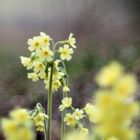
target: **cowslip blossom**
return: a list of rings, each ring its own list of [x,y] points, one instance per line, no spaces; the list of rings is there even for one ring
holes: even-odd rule
[[[28,48],[31,52],[34,51],[39,50],[41,48],[42,44],[41,37],[39,36],[35,36],[37,37],[33,37],[33,39],[29,39],[28,42],[29,48]]]
[[[96,81],[98,85],[103,87],[112,86],[117,80],[118,79],[122,76],[123,72],[123,69],[121,65],[117,62],[112,62],[107,66],[103,67],[99,73],[98,75],[97,73],[96,80]]]
[[[68,126],[73,126],[71,127],[75,126],[76,122],[75,117],[73,114],[69,113],[68,112],[64,118],[64,123],[65,121]]]
[[[72,102],[72,98],[70,97],[66,97],[62,99],[62,103],[59,107],[59,110],[62,111],[66,108],[72,107],[71,106]]]
[[[29,116],[29,114],[27,110],[23,109],[16,109],[11,112],[10,113],[10,118],[2,119],[2,130],[4,135],[6,139],[7,140],[35,140],[35,135],[33,129],[33,123]]]
[[[134,140],[136,137],[135,131],[131,128],[131,124],[132,120],[138,113],[138,105],[136,101],[132,100],[129,99],[134,97],[133,96],[136,90],[137,86],[137,82],[135,76],[131,74],[128,74],[125,72],[120,64],[118,65],[113,66],[112,63],[111,64],[102,69],[104,71],[101,71],[101,76],[99,72],[100,77],[106,77],[103,82],[104,83],[100,82],[99,78],[97,81],[101,89],[96,92],[95,101],[95,106],[97,107],[98,113],[94,112],[94,115],[98,115],[99,112],[99,118],[97,122],[95,122],[96,124],[95,130],[96,134],[100,136],[101,138],[115,140]],[[106,71],[107,71],[108,77],[111,78],[112,83],[110,83],[105,75],[104,70]],[[107,87],[105,86],[110,86],[110,88],[105,88]],[[112,123],[114,126],[116,127],[112,127]],[[110,70],[110,76],[109,73],[108,73]]]
[[[48,117],[47,115],[43,113],[39,113],[34,119],[35,124],[36,128],[36,130],[41,132],[45,130],[44,121],[49,118]]]
[[[36,73],[28,73],[28,77],[27,75],[28,78],[33,80],[35,82],[39,80],[39,79]]]
[[[77,108],[77,110],[76,108],[73,114],[74,115],[76,120],[79,120],[83,118],[84,117],[83,113],[84,115],[84,111]]]
[[[38,52],[39,58],[42,60],[40,61],[48,60],[46,61],[51,61],[54,54],[53,51],[51,51],[49,47],[43,47],[45,48],[41,48],[43,49]]]
[[[73,48],[77,48],[76,47],[75,43],[76,45],[76,40],[73,36],[73,33],[70,33],[69,37],[68,38],[67,43],[73,47]]]
[[[40,32],[41,39],[44,46],[49,46],[50,44],[50,40],[51,40],[50,36],[45,34],[44,32]]]
[[[68,47],[70,46],[66,44],[65,43],[64,47],[60,47],[59,50],[59,51],[61,55],[60,56],[62,60],[67,60],[68,61],[73,57],[71,56],[73,53],[73,49]]]
[[[70,46],[72,47],[74,46],[76,42],[74,36],[73,38],[73,34],[70,34],[68,40],[61,41],[54,43],[53,39],[48,35],[43,32],[41,32],[39,36],[36,36],[32,38],[28,39],[28,43],[29,47],[28,48],[31,53],[32,54],[28,57],[24,57],[22,56],[20,57],[22,65],[31,71],[27,74],[27,76],[28,78],[35,82],[41,80],[43,80],[45,84],[45,87],[48,91],[49,87],[49,83],[50,77],[51,66],[53,66],[52,86],[52,92],[53,92],[57,91],[60,87],[64,87],[63,89],[64,93],[65,91],[68,92],[69,90],[67,80],[68,79],[66,69],[63,60],[68,60],[68,61],[72,58],[73,50]],[[63,47],[60,46],[64,45],[63,46]]]
[[[21,57],[21,62],[25,68],[26,66],[29,71],[32,67],[32,62],[31,58],[21,56],[20,59]]]

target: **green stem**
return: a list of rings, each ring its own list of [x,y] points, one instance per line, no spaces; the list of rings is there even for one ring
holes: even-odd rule
[[[52,87],[53,73],[53,63],[52,63],[50,72],[49,83],[48,97],[48,105],[47,109],[48,117],[48,123],[47,126],[48,124],[47,131],[47,140],[51,140],[51,128],[52,114]]]
[[[65,134],[65,126],[64,119],[66,112],[66,110],[63,110],[62,113],[61,127],[61,140],[64,140]],[[67,93],[63,93],[63,100],[67,95]]]

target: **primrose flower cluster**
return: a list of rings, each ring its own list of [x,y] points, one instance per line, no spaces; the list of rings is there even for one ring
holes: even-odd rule
[[[81,109],[77,108],[74,108],[72,105],[72,98],[70,97],[66,97],[62,99],[62,102],[60,106],[59,105],[59,110],[62,111],[66,111],[67,113],[65,114],[64,121],[66,124],[66,125],[71,127],[72,128],[77,128],[81,131],[78,132],[81,132],[86,135],[88,135],[88,133],[89,133],[87,128],[82,124],[82,120],[84,119],[88,119],[89,121],[93,123],[95,120],[95,115],[96,107],[93,105],[89,103],[87,103],[85,107]]]
[[[123,68],[120,64],[116,62],[113,62],[101,69],[100,73],[97,75],[96,80],[100,88],[96,93],[95,100],[95,107],[97,108],[95,112],[94,113],[93,120],[95,115],[95,120],[96,124],[95,131],[98,135],[106,140],[110,139],[121,140],[134,140],[136,136],[135,133],[134,129],[129,126],[132,126],[132,119],[138,115],[138,105],[136,101],[134,101],[134,94],[136,91],[137,87],[137,83],[136,78],[133,74],[127,73],[125,72]]]
[[[10,118],[8,118],[2,119],[2,127],[3,133],[6,139],[7,140],[34,140],[35,138],[35,134],[33,130],[33,123],[29,116],[29,114],[27,110],[23,109],[16,109],[10,112]]]
[[[40,79],[44,80],[46,90],[47,89],[49,89],[49,82],[50,68],[52,65],[54,66],[53,71],[53,77],[52,88],[53,92],[58,90],[62,85],[64,86],[64,90],[69,90],[69,89],[66,84],[67,83],[65,80],[67,76],[67,74],[64,65],[63,60],[65,60],[69,61],[72,57],[73,52],[73,48],[76,48],[76,44],[75,46],[76,41],[71,32],[67,40],[61,41],[58,42],[54,44],[54,42],[52,38],[48,35],[44,34],[46,33],[41,32],[40,35],[41,36],[36,36],[31,39],[28,40],[28,44],[29,46],[28,48],[31,53],[30,57],[25,57],[21,56],[21,62],[23,65],[25,67],[30,71],[27,76],[30,79],[35,82],[39,80]],[[59,57],[57,58],[55,57],[59,55]],[[56,47],[60,46],[59,47],[59,48]]]
[[[44,132],[45,130],[45,125],[44,125],[46,122],[48,118],[48,115],[46,115],[45,111],[41,104],[39,103],[37,103],[35,108],[31,111],[29,112],[30,116],[30,117],[33,121],[36,128],[36,131]]]
[[[139,114],[138,104],[134,99],[134,93],[136,92],[137,88],[137,82],[136,78],[133,74],[129,73],[126,73],[123,67],[117,62],[113,62],[108,65],[102,68],[100,72],[98,73],[96,77],[96,81],[99,87],[99,90],[97,90],[94,99],[93,104],[87,103],[84,109],[81,109],[86,112],[86,114],[90,121],[94,123],[93,133],[90,133],[90,135],[86,135],[82,132],[73,133],[73,132],[67,135],[66,140],[76,139],[89,140],[93,139],[96,140],[135,140],[136,138],[136,130],[132,127],[132,123],[133,119]],[[62,103],[59,108],[61,111],[69,107],[73,110],[75,109],[72,106],[71,98],[62,100]],[[73,112],[73,114],[67,113],[65,117],[66,124],[72,126],[76,124],[75,122],[76,118]],[[85,117],[85,113],[83,116],[83,113],[79,112],[79,113],[81,117]]]

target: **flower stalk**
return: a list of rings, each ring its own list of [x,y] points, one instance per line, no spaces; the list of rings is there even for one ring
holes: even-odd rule
[[[64,119],[66,112],[66,110],[63,110],[62,112],[62,116],[61,120],[62,118],[61,123],[61,140],[64,140],[65,134],[65,126]],[[63,100],[66,96],[67,98],[67,92],[63,92]]]
[[[48,96],[48,104],[47,109],[48,117],[47,132],[47,140],[51,140],[51,128],[52,114],[52,86],[53,72],[53,64],[52,62],[50,69],[49,83]]]

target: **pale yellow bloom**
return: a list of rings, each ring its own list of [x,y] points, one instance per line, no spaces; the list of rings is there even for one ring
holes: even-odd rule
[[[66,93],[70,91],[69,87],[65,85],[63,88],[63,92]]]
[[[89,118],[90,121],[96,123],[94,122],[98,122],[99,121],[99,117],[100,117],[98,108],[96,106],[89,103],[87,103],[84,109]]]
[[[61,86],[61,82],[58,80],[54,80],[52,83],[52,89],[53,91],[57,91],[60,87]]]
[[[77,110],[76,108],[73,114],[76,120],[79,120],[83,118],[84,117],[83,112],[84,114],[84,111],[77,108]]]
[[[59,107],[59,110],[62,111],[66,108],[67,108],[71,107],[72,103],[72,98],[70,97],[64,97],[66,98],[62,99],[62,103]]]
[[[60,60],[58,59],[54,61],[54,66],[57,70],[59,67],[58,66],[60,62]]]
[[[47,115],[43,113],[39,113],[34,119],[37,132],[38,131],[44,131],[45,128],[44,123],[45,120],[49,118],[48,117]]]
[[[33,61],[34,71],[35,73],[42,72],[40,71],[45,71],[45,65],[39,61],[35,61],[34,63]]]
[[[27,77],[30,79],[32,79],[32,81],[36,82],[36,81],[40,80],[39,79],[37,74],[33,72],[34,73],[28,73]]]
[[[20,121],[24,122],[27,121],[27,120],[29,116],[29,115],[26,109],[17,109],[10,112],[10,117],[16,120],[17,122]]]
[[[32,51],[36,51],[40,49],[42,47],[42,43],[41,38],[40,36],[35,36],[37,37],[33,37],[33,39],[28,39],[28,45],[29,45],[28,49],[32,52]]]
[[[71,106],[72,102],[72,98],[70,97],[64,97],[66,98],[62,99],[62,104],[67,108]]]
[[[73,33],[70,33],[70,34],[67,41],[69,45],[70,45],[74,48],[76,48],[76,44],[75,46],[76,42],[76,40],[73,36]]]
[[[63,72],[55,71],[53,74],[53,80],[60,80],[65,74]]]
[[[135,93],[137,89],[138,85],[137,84],[136,77],[134,75],[130,74],[126,74],[122,76],[115,85],[114,87],[116,94],[119,94],[120,96],[125,98]]]
[[[25,68],[26,66],[28,70],[32,68],[32,62],[31,58],[21,56],[20,58],[21,60],[21,62]]]
[[[64,123],[65,121],[68,126],[72,126],[73,127],[76,123],[76,122],[75,118],[73,114],[67,113],[65,117],[64,118]]]
[[[45,79],[46,78],[46,74],[45,71],[41,71],[38,73],[38,77],[41,79]]]
[[[62,60],[67,60],[68,61],[72,58],[71,54],[73,54],[73,49],[68,47],[70,46],[69,45],[65,44],[63,48],[61,47],[59,48],[60,56]]]
[[[42,61],[46,60],[50,62],[53,58],[52,58],[54,54],[53,51],[51,51],[49,47],[46,47],[44,48],[38,52],[39,56]]]
[[[29,119],[29,115],[27,110],[23,109],[17,109],[13,111],[10,113],[10,117],[12,118],[6,119],[2,119],[2,130],[4,135],[6,139],[7,140],[35,140],[35,135],[33,131],[33,123],[31,119]]]
[[[121,76],[123,74],[123,70],[121,65],[120,64],[116,62],[113,62],[108,65],[102,68],[99,74],[97,75],[96,80],[97,84],[100,86],[107,87],[105,86],[110,86],[114,85]]]
[[[41,39],[42,42],[45,47],[50,45],[50,41],[51,39],[49,35],[47,35],[43,32],[40,33]]]

